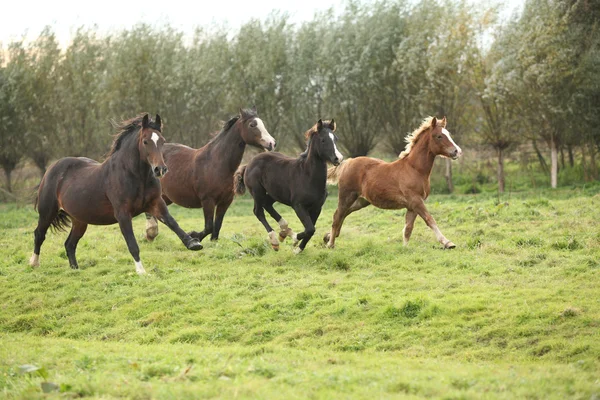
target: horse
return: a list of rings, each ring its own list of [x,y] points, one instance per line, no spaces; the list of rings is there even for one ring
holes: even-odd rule
[[[45,173],[39,185],[35,206],[39,213],[38,223],[34,233],[34,250],[30,260],[30,266],[35,267],[39,266],[40,250],[50,225],[57,230],[63,230],[72,225],[65,247],[71,268],[78,269],[76,257],[76,248],[79,241],[86,231],[89,224],[96,225],[107,225],[118,223],[122,234],[135,263],[136,272],[141,275],[146,273],[139,256],[139,249],[132,229],[132,217],[144,212],[149,212],[174,231],[189,250],[200,250],[202,245],[183,231],[173,217],[169,214],[167,206],[161,197],[161,187],[159,178],[164,177],[168,170],[163,159],[162,150],[165,140],[161,134],[162,126],[159,114],[152,122],[147,113],[120,123],[117,127],[119,131],[105,160],[101,163],[85,157],[68,157],[57,160]]]
[[[162,181],[163,198],[167,204],[174,203],[187,208],[203,208],[205,222],[202,232],[191,231],[190,235],[200,241],[211,233],[211,240],[217,240],[225,214],[234,198],[233,185],[233,176],[241,162],[247,144],[271,151],[275,148],[276,141],[268,132],[262,120],[258,117],[256,107],[249,110],[240,109],[239,114],[225,123],[221,131],[210,142],[200,149],[193,149],[184,145],[167,143],[164,147],[164,157],[170,172]],[[158,234],[158,226],[154,217],[147,215],[146,238],[151,242]]]
[[[247,187],[254,200],[254,213],[268,232],[268,239],[275,252],[279,249],[278,236],[266,220],[264,209],[278,222],[280,229],[279,238],[282,242],[288,236],[292,237],[294,246],[299,245],[294,251],[295,255],[301,253],[315,232],[315,226],[326,198],[327,162],[337,165],[344,159],[336,147],[337,138],[334,133],[336,129],[335,120],[325,121],[320,120],[304,134],[308,142],[307,150],[296,159],[276,152],[258,154],[245,166],[239,168],[234,177],[236,194],[242,195]],[[302,223],[305,230],[297,235],[289,228],[287,223],[273,207],[275,201],[291,206]]]
[[[333,183],[338,182],[338,205],[334,215],[331,231],[323,238],[328,248],[333,248],[345,218],[351,213],[359,210],[371,204],[381,209],[407,209],[403,234],[403,242],[406,247],[410,238],[416,216],[419,215],[434,232],[439,242],[447,249],[455,248],[455,244],[444,237],[434,219],[427,210],[424,203],[430,192],[430,176],[436,155],[438,155],[456,160],[462,155],[462,150],[453,140],[446,127],[446,117],[439,121],[433,116],[424,120],[420,127],[406,137],[408,145],[396,161],[388,163],[378,159],[366,157],[359,157],[347,160],[340,165],[328,170],[328,179]]]

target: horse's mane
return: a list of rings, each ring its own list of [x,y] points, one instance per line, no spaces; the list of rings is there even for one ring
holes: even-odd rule
[[[215,140],[222,135],[231,129],[233,126],[243,115],[245,119],[252,117],[257,117],[257,113],[250,109],[244,109],[240,115],[237,115],[231,118],[227,121],[223,123],[223,126],[221,130],[213,135],[213,137],[210,142]]]
[[[306,140],[308,140],[314,135],[319,132],[317,128],[318,122],[310,128],[310,129],[306,131],[304,135]],[[322,120],[323,126],[328,126],[331,122],[331,120]],[[337,130],[336,129],[337,125],[334,121],[334,126],[332,130],[333,131]]]
[[[117,131],[114,136],[114,139],[111,148],[104,158],[108,158],[120,149],[124,140],[128,137],[134,132],[141,128],[143,118],[147,113],[142,113],[137,116],[130,119],[119,122],[111,121],[114,127]],[[161,126],[157,125],[153,120],[149,120],[149,126],[155,130],[161,132]]]
[[[428,117],[424,119],[419,127],[405,137],[405,140],[407,143],[405,150],[400,153],[399,158],[400,160],[408,156],[412,148],[417,142],[423,133],[427,131],[431,126],[433,117]]]

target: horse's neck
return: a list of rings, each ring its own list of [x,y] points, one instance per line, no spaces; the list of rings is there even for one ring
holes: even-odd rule
[[[326,181],[327,173],[327,168],[326,161],[322,160],[317,154],[316,147],[311,140],[309,143],[309,149],[305,152],[306,156],[302,157],[302,161],[305,169],[312,180],[317,182]]]
[[[227,131],[219,134],[212,142],[208,144],[207,149],[209,151],[215,156],[216,155],[214,166],[224,168],[228,172],[234,173],[240,165],[245,149],[246,145],[241,136],[236,124]]]
[[[111,155],[109,163],[118,165],[120,170],[125,170],[134,175],[140,178],[140,182],[143,182],[152,175],[150,165],[146,162],[141,160],[139,149],[137,145],[137,133],[132,133],[130,138],[127,138],[121,146],[121,148]]]
[[[411,148],[410,152],[403,161],[412,166],[419,174],[428,179],[431,173],[435,159],[435,155],[429,151],[429,136],[417,142],[414,147]]]

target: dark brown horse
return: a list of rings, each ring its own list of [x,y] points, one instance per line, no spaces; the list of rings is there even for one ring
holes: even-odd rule
[[[426,209],[424,202],[430,192],[430,177],[435,157],[439,155],[456,159],[463,153],[460,147],[455,144],[446,128],[446,118],[440,121],[431,117],[424,120],[421,126],[406,138],[408,144],[405,151],[400,154],[399,160],[389,163],[374,158],[360,157],[349,159],[337,167],[329,169],[328,178],[332,181],[338,180],[338,206],[335,212],[331,232],[325,235],[324,240],[329,248],[333,248],[345,218],[350,214],[371,204],[381,209],[398,209],[407,208],[406,223],[404,230],[404,244],[407,245],[412,232],[414,222],[417,215],[421,216],[436,235],[438,241],[446,248],[455,248],[454,244],[444,237],[433,218]]]
[[[334,121],[320,121],[305,133],[308,140],[308,149],[297,158],[292,158],[279,153],[267,153],[259,154],[250,161],[248,165],[239,169],[235,176],[236,194],[243,194],[246,186],[254,199],[254,213],[267,230],[269,240],[274,250],[279,250],[278,236],[274,231],[265,218],[264,209],[277,221],[281,229],[279,237],[282,241],[288,236],[292,236],[295,246],[300,240],[300,245],[293,251],[297,254],[304,250],[307,243],[314,234],[316,223],[326,198],[327,162],[337,165],[342,161],[343,157],[336,147],[336,138],[334,133],[336,126]],[[304,231],[295,235],[286,222],[272,206],[276,201],[292,207],[305,228]]]
[[[224,216],[233,199],[233,176],[241,162],[247,144],[272,151],[276,143],[272,136],[268,133],[263,122],[257,115],[256,108],[249,110],[240,110],[239,115],[232,118],[224,124],[221,132],[201,149],[193,149],[184,145],[167,143],[164,147],[164,157],[170,172],[162,181],[163,197],[168,204],[174,203],[187,208],[204,208],[204,229],[200,232],[193,231],[189,234],[200,241],[210,234],[213,241],[218,239]],[[147,214],[146,235],[148,240],[153,240],[158,234],[157,220]]]
[[[30,261],[31,266],[39,266],[40,249],[49,227],[64,229],[72,222],[71,231],[65,243],[66,252],[72,269],[77,269],[78,265],[75,254],[78,242],[85,233],[88,225],[106,225],[118,223],[134,261],[137,273],[144,274],[145,270],[140,260],[139,249],[132,228],[132,217],[144,212],[152,214],[176,233],[189,250],[198,250],[202,248],[201,244],[183,231],[169,213],[166,205],[161,196],[160,178],[168,172],[163,158],[162,149],[165,141],[161,134],[161,121],[159,116],[152,122],[146,114],[124,122],[119,125],[120,131],[116,137],[106,160],[101,164],[91,159],[80,157],[66,157],[55,162],[44,175],[39,186],[36,204],[39,214],[38,226],[35,230],[35,242],[34,251]]]

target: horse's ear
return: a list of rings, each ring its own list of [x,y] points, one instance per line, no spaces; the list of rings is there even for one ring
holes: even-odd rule
[[[257,115],[257,110],[256,105],[253,105],[252,109],[251,109],[255,115],[256,113]]]
[[[447,123],[446,116],[444,116],[441,122],[442,127],[445,128]]]
[[[319,119],[317,123],[317,130],[319,131],[323,128],[323,124],[322,119]]]
[[[244,112],[242,108],[240,106],[239,110],[239,114],[241,118],[242,117],[244,116]]]
[[[337,130],[336,129],[336,124],[333,118],[332,118],[329,125],[330,125],[330,129],[333,131]]]
[[[437,118],[435,117],[433,117],[431,123],[431,127],[434,128],[436,127],[437,123]]]
[[[158,113],[157,115],[156,113],[155,121],[156,125],[160,126],[159,127],[159,130],[162,130],[162,123],[161,118]]]
[[[149,115],[147,114],[145,114],[142,120],[142,128],[144,129],[148,128],[149,124]]]

